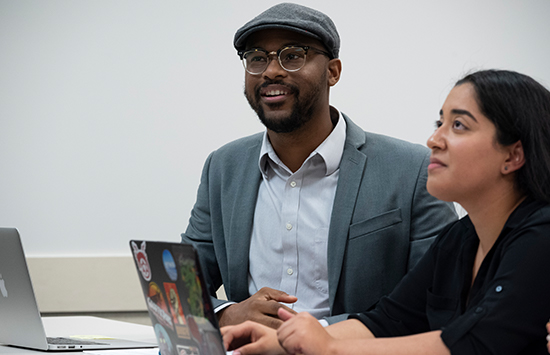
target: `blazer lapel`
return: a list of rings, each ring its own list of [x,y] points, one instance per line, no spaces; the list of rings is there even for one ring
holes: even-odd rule
[[[329,231],[327,256],[328,260],[329,299],[331,310],[333,308],[343,263],[349,228],[353,216],[354,208],[367,160],[367,156],[358,150],[365,142],[365,135],[364,131],[353,123],[347,116],[343,114],[347,126],[346,139],[345,145],[340,165],[339,178],[334,202],[333,209]]]

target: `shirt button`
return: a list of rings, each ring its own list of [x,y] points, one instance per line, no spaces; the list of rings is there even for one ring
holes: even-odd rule
[[[290,275],[294,274],[293,273],[293,269],[292,268],[288,268],[287,270],[287,274]]]
[[[287,223],[286,225],[286,229],[290,231],[293,227],[291,223]]]
[[[501,292],[503,288],[502,289],[502,285],[501,287],[500,285],[496,287],[495,291],[497,292]]]
[[[293,182],[290,182],[290,186],[293,188],[297,186],[297,183],[295,181],[291,181]]]

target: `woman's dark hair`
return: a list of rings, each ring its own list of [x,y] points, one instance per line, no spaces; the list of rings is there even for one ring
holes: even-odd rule
[[[466,83],[472,84],[476,93],[476,99],[481,111],[496,127],[497,134],[496,141],[505,147],[521,140],[525,157],[525,165],[517,171],[515,180],[516,188],[523,193],[536,199],[550,202],[550,92],[540,84],[530,77],[513,71],[495,70],[483,70],[468,75],[457,82],[456,86]]]

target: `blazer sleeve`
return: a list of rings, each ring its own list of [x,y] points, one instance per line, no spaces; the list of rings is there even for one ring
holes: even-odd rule
[[[192,210],[188,226],[185,232],[181,234],[182,243],[191,244],[197,249],[203,274],[206,280],[208,291],[212,299],[214,309],[227,302],[215,298],[216,292],[222,283],[222,279],[215,253],[212,235],[212,228],[210,198],[210,181],[209,177],[212,159],[214,153],[211,153],[204,165],[200,183],[195,204]]]

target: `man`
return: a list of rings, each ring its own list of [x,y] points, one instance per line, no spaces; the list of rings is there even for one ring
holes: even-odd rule
[[[283,322],[276,316],[279,306],[294,311],[307,311],[330,324],[345,319],[347,313],[365,311],[391,291],[404,274],[415,264],[441,229],[456,218],[453,206],[430,197],[425,188],[430,153],[423,147],[387,137],[365,132],[343,114],[329,104],[329,89],[339,81],[342,65],[338,58],[340,41],[335,25],[325,14],[296,4],[283,3],[270,8],[246,24],[235,33],[234,44],[245,67],[245,96],[266,128],[264,132],[229,143],[211,154],[205,163],[197,198],[186,232],[182,234],[182,241],[194,244],[198,251],[211,295],[223,283],[229,302],[212,298],[221,325],[237,324],[248,318],[275,328]]]

